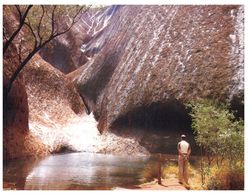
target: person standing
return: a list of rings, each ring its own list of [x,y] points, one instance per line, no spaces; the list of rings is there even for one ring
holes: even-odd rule
[[[186,137],[185,135],[181,135],[181,140],[178,144],[177,149],[178,147],[178,158],[179,176],[179,183],[181,184],[185,184],[189,185],[188,182],[188,160],[191,153],[191,149],[190,144],[186,141]]]

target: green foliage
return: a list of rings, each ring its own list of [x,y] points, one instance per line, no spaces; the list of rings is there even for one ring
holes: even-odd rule
[[[236,161],[243,159],[244,153],[244,125],[243,120],[236,120],[233,114],[228,109],[229,105],[209,100],[198,100],[200,101],[193,102],[187,105],[193,109],[190,114],[192,117],[192,126],[196,134],[196,141],[199,146],[203,148],[206,154],[228,158],[232,164],[236,164]]]
[[[209,100],[199,100],[186,105],[191,108],[190,114],[192,117],[192,127],[196,134],[195,138],[197,143],[201,148],[206,156],[206,157],[201,156],[201,168],[202,186],[206,183],[207,189],[243,189],[244,183],[244,172],[243,174],[244,166],[244,123],[242,119],[236,119],[233,113],[229,110],[229,106],[230,105]],[[217,165],[211,165],[210,156],[216,159]]]

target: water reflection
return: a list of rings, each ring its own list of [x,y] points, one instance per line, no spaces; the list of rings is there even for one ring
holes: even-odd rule
[[[141,172],[149,159],[146,157],[139,157],[135,158],[133,157],[108,155],[88,153],[69,153],[67,154],[53,155],[38,161],[22,160],[14,161],[4,164],[4,182],[15,182],[20,189],[25,189],[29,190],[34,189],[36,190],[41,189],[84,189],[108,189],[117,186],[138,185],[141,178]]]
[[[9,161],[8,162],[4,161],[3,164],[3,182],[10,183],[13,188],[13,183],[15,189],[24,189],[25,187],[26,178],[35,166],[39,165],[37,164],[43,159],[26,158],[28,159],[21,159]]]

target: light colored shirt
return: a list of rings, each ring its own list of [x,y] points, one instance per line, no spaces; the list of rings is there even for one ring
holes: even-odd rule
[[[179,149],[181,153],[186,153],[187,155],[189,147],[189,143],[184,140],[183,140],[179,142],[178,145]]]

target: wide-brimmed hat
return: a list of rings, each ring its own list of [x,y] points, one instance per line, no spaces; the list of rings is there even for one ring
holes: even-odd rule
[[[182,138],[186,138],[186,135],[182,134],[181,137]]]

